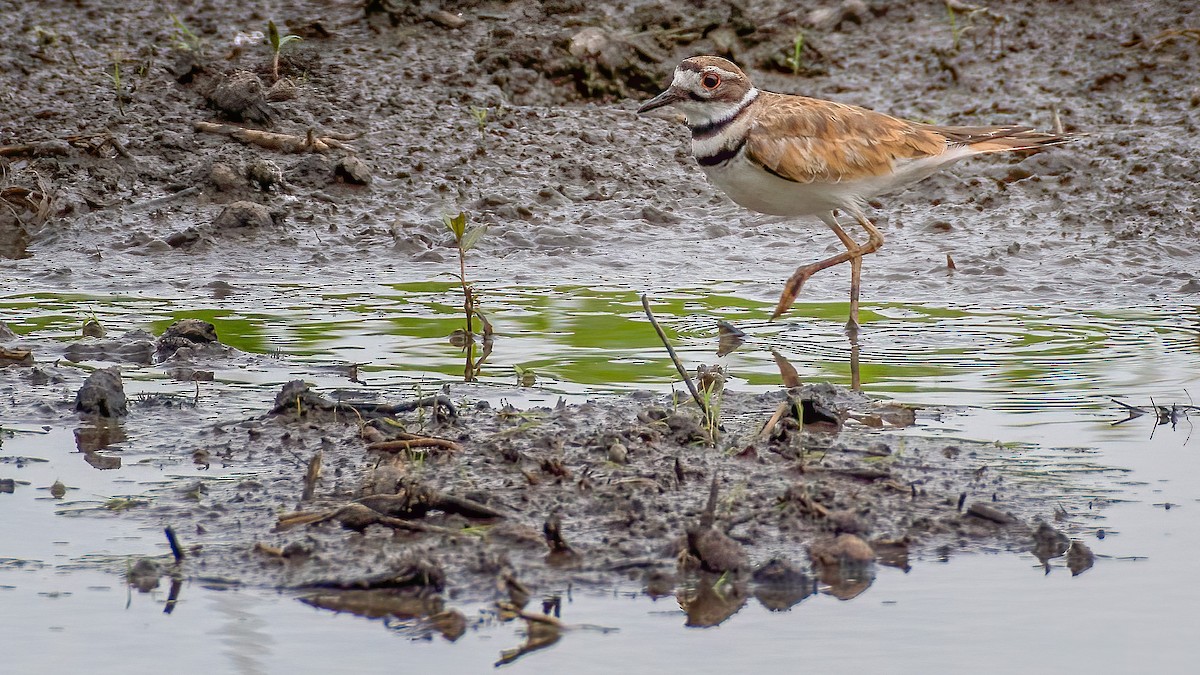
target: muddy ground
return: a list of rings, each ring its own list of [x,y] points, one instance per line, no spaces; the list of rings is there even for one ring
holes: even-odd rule
[[[951,124],[1026,123],[1088,134],[1069,147],[964,166],[877,205],[889,244],[865,265],[864,300],[933,297],[944,301],[1130,303],[1150,296],[1187,302],[1200,288],[1197,121],[1200,114],[1195,3],[994,3],[953,17],[937,2],[796,3],[631,2],[608,6],[569,1],[537,3],[178,3],[141,9],[110,2],[0,3],[10,20],[0,25],[0,240],[5,292],[149,292],[166,283],[210,297],[234,285],[299,276],[433,274],[454,258],[440,215],[464,210],[491,228],[477,251],[500,282],[552,284],[565,278],[654,287],[725,278],[755,281],[768,301],[796,264],[816,259],[837,243],[821,227],[746,214],[705,183],[688,154],[683,127],[633,115],[638,101],[658,92],[680,57],[723,53],[749,69],[760,86],[859,104],[915,119]],[[383,479],[357,416],[299,408],[268,416],[267,392],[251,416],[239,406],[199,414],[182,406],[132,405],[123,430],[151,454],[169,446],[236,466],[250,477],[163,490],[149,505],[123,514],[174,526],[189,552],[186,575],[288,587],[391,577],[476,598],[630,576],[671,589],[681,552],[696,547],[713,476],[719,484],[713,540],[747,574],[777,556],[807,573],[809,545],[846,533],[897,548],[1029,547],[1034,520],[1055,517],[1035,484],[1015,488],[979,471],[988,451],[849,427],[834,437],[787,433],[771,442],[752,439],[784,397],[727,394],[728,430],[713,449],[697,434],[695,410],[639,396],[555,410],[517,412],[473,407],[473,392],[450,390],[459,415],[436,422],[428,409],[399,416],[407,431],[454,440],[462,450],[406,454]],[[5,418],[21,423],[74,424],[73,396],[87,372],[51,363],[60,357],[146,368],[254,364],[255,356],[223,351],[193,353],[162,364],[141,352],[73,358],[28,327],[3,345],[32,348],[39,365],[4,368]],[[280,511],[323,511],[374,492],[394,490],[400,478],[414,495],[417,486],[497,508],[504,518],[482,520],[436,511],[414,522],[467,532],[395,533],[382,524],[355,535],[330,522],[274,532]],[[242,34],[265,30],[268,18],[304,40],[284,46],[276,82],[268,49]],[[963,492],[1017,515],[1010,526],[961,514],[957,498]],[[556,515],[575,557],[549,566],[542,527]],[[834,273],[809,282],[808,297],[844,297],[844,276]],[[305,462],[320,448],[325,469],[310,498],[303,500]],[[288,135],[238,140],[234,126]],[[867,412],[868,400],[846,398],[842,407]],[[947,252],[959,269],[945,274]]]

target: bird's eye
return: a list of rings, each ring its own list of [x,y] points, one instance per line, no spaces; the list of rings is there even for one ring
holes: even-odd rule
[[[716,88],[720,85],[721,81],[720,77],[712,72],[703,76],[701,80],[701,84],[705,89],[712,90]]]

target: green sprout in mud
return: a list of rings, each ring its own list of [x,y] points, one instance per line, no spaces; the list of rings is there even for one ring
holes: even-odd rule
[[[300,36],[289,34],[281,35],[273,21],[268,21],[268,27],[267,42],[271,49],[272,53],[272,70],[273,80],[277,81],[280,79],[279,70],[280,53],[283,47],[291,42],[303,40]]]
[[[720,424],[720,408],[722,396],[722,387],[718,382],[714,381],[700,388],[700,394],[704,404],[705,419],[704,426],[712,442],[716,442]]]
[[[111,73],[106,73],[112,83],[119,112],[124,117],[124,112],[123,105],[125,96],[122,87],[122,82],[120,66],[120,59],[114,59],[113,64],[113,68]]]
[[[978,7],[960,3],[955,0],[945,0],[949,25],[952,37],[952,51],[957,52],[960,47],[962,37],[973,28],[973,20],[975,16],[981,13],[992,18],[997,21],[1003,21],[1004,17],[991,11],[985,7]]]
[[[485,107],[478,107],[472,106],[469,110],[476,123],[481,138],[485,136],[486,131],[489,121],[489,110]]]
[[[466,253],[474,248],[487,229],[485,225],[479,225],[472,227],[467,227],[468,218],[466,212],[461,212],[455,216],[443,215],[443,222],[452,235],[458,252],[459,264],[459,272],[457,276],[464,294],[464,311],[466,323],[466,333],[473,334],[473,317],[477,312],[474,286],[467,280],[465,268]]]
[[[464,370],[464,381],[475,381],[483,364],[491,353],[493,328],[486,315],[479,310],[474,286],[467,280],[465,264],[467,252],[474,248],[487,230],[485,225],[468,226],[468,217],[464,211],[454,216],[443,215],[443,222],[452,235],[458,252],[459,266],[457,277],[463,292],[463,308],[465,320],[465,330],[460,329],[451,336],[451,342],[463,348],[466,353],[466,364]],[[480,320],[483,346],[483,351],[477,360],[475,357],[475,346],[474,321],[476,317]]]
[[[518,385],[522,387],[532,387],[536,383],[537,373],[532,369],[513,364],[513,368],[518,380]]]
[[[201,49],[201,40],[198,35],[194,32],[173,13],[169,15],[172,20],[175,29],[175,33],[172,40],[172,46],[179,51],[188,52],[198,54]]]
[[[791,56],[785,59],[786,64],[791,67],[793,76],[798,75],[803,68],[803,59],[802,54],[804,42],[804,32],[798,32],[794,40],[792,52]]]
[[[87,312],[84,318],[81,331],[83,336],[88,337],[104,337],[105,330],[94,310],[89,306]]]
[[[959,49],[961,37],[961,32],[957,26],[956,15],[952,5],[947,2],[946,6],[948,14],[948,19],[952,36],[952,44],[955,51]]]

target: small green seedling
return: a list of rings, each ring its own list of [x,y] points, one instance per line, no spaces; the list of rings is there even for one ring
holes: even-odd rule
[[[113,64],[112,72],[106,74],[112,83],[119,112],[124,117],[124,112],[123,105],[125,97],[122,85],[120,63],[120,59],[114,59]]]
[[[473,285],[468,282],[465,271],[465,263],[467,252],[475,247],[488,228],[484,225],[468,227],[468,218],[466,212],[461,212],[455,216],[443,215],[443,222],[452,235],[458,252],[460,267],[457,277],[463,290],[464,296],[464,311],[466,322],[466,330],[468,334],[473,334],[473,317],[477,313],[475,293]]]
[[[272,52],[272,74],[275,81],[280,80],[279,69],[280,52],[284,46],[294,41],[299,41],[303,39],[300,36],[289,34],[281,36],[276,26],[273,21],[268,21],[268,29],[267,40]]]
[[[185,24],[174,14],[169,14],[175,28],[175,33],[172,40],[172,46],[179,51],[189,52],[198,54],[201,49],[201,39]]]
[[[469,110],[475,120],[481,137],[485,135],[489,120],[489,112],[487,108],[471,106]]]
[[[526,368],[514,364],[513,368],[516,374],[519,386],[524,387],[532,387],[536,383],[537,375],[533,369]]]
[[[793,76],[798,75],[800,71],[804,69],[802,53],[804,44],[804,36],[803,32],[798,32],[794,40],[792,52],[791,56],[786,59],[786,63],[791,67]]]

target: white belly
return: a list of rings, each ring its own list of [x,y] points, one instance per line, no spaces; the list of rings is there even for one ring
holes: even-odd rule
[[[738,204],[749,209],[770,215],[787,216],[815,215],[838,209],[845,209],[857,201],[856,191],[843,184],[819,183],[798,183],[781,178],[765,171],[738,155],[724,164],[701,168],[712,182]]]
[[[914,160],[901,160],[894,165],[891,173],[838,182],[799,183],[778,177],[746,159],[741,153],[723,164],[701,167],[711,182],[719,187],[735,202],[749,209],[770,215],[789,216],[816,215],[836,210],[855,212],[868,198],[902,189],[927,177],[942,168],[972,154],[970,147],[954,149],[936,156]]]

